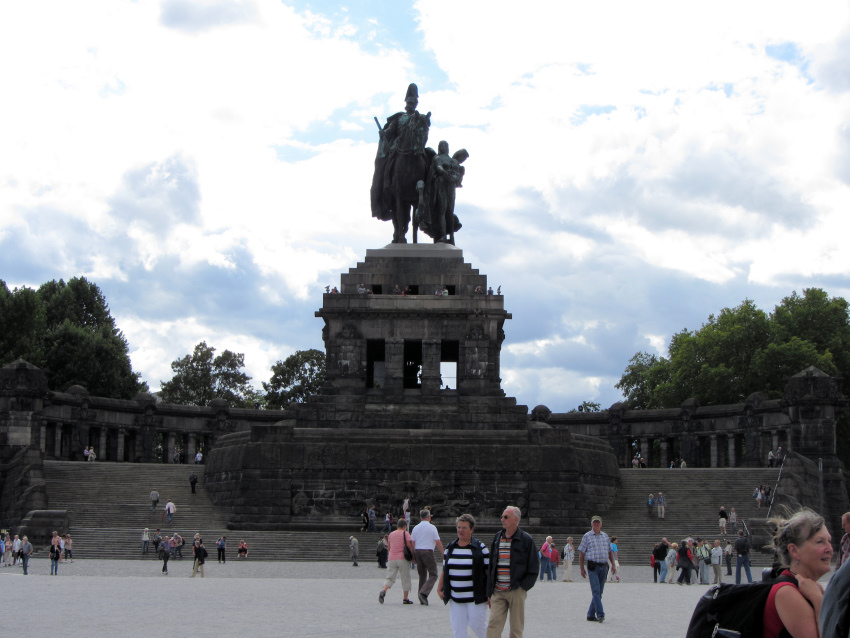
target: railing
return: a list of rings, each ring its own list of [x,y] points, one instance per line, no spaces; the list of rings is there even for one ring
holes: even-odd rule
[[[770,501],[768,506],[767,517],[769,520],[773,502],[777,496],[778,485],[781,478],[782,471],[784,467],[784,462],[785,456],[783,456],[779,465],[780,470],[775,484],[771,493]]]

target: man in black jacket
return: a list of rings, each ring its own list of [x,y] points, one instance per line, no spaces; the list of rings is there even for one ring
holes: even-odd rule
[[[208,553],[201,540],[195,540],[193,547],[194,561],[193,569],[191,577],[195,577],[197,571],[200,569],[201,577],[204,578],[204,566],[205,560],[208,555]]]
[[[521,513],[519,507],[507,506],[501,517],[503,530],[496,534],[491,546],[487,588],[487,593],[490,605],[490,616],[487,632],[487,638],[499,638],[510,611],[510,638],[522,638],[524,625],[524,610],[527,591],[534,586],[539,570],[538,550],[531,536],[519,528]]]

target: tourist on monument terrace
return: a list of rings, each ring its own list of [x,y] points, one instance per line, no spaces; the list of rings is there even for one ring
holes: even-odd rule
[[[379,602],[383,604],[387,592],[395,582],[396,578],[400,573],[403,592],[403,604],[414,604],[408,597],[411,588],[410,567],[410,562],[413,556],[414,546],[407,529],[407,521],[400,518],[397,524],[397,529],[388,536],[388,554],[389,566],[387,576],[382,590],[379,594]],[[411,558],[406,557],[405,549],[407,549]]]
[[[728,522],[731,527],[731,531],[733,534],[737,534],[737,514],[734,506],[729,514]]]
[[[744,535],[744,530],[738,530],[738,538],[734,544],[734,549],[737,554],[736,573],[736,584],[740,584],[741,580],[741,568],[744,567],[748,582],[753,582],[750,567],[750,555],[751,543],[749,537]]]
[[[50,575],[58,575],[58,567],[61,556],[61,550],[57,542],[51,544],[49,549],[50,571]],[[54,536],[56,533],[54,531]]]
[[[142,544],[142,553],[143,555],[148,553],[148,549],[150,541],[150,534],[148,528],[144,528],[141,538]]]
[[[168,536],[165,536],[162,540],[158,552],[159,556],[163,562],[162,573],[166,575],[169,573],[167,568],[170,555],[170,540]]]
[[[572,582],[572,574],[573,564],[575,557],[575,549],[573,545],[573,538],[569,536],[563,552],[564,572],[563,582]]]
[[[588,621],[604,622],[605,614],[602,602],[602,597],[607,576],[609,561],[616,571],[615,559],[608,535],[601,531],[603,522],[600,516],[593,516],[591,520],[591,530],[584,535],[578,549],[580,571],[582,578],[587,578],[590,584],[592,595],[592,599],[586,615]]]
[[[667,568],[667,579],[666,581],[669,585],[674,583],[677,566],[679,544],[675,542],[670,545],[665,561]]]
[[[218,562],[222,564],[226,563],[226,545],[227,537],[223,535],[216,541],[217,557]]]
[[[189,481],[191,489],[191,494],[196,494],[196,487],[198,480],[196,473],[194,471],[190,474],[189,479]]]
[[[385,569],[387,568],[388,552],[387,536],[385,533],[379,541],[378,541],[376,550],[378,566]]]
[[[721,506],[719,512],[719,525],[720,533],[725,536],[726,534],[726,527],[728,515],[726,511],[724,506]]]
[[[193,558],[194,556],[193,568],[191,577],[194,578],[198,570],[200,570],[201,578],[204,578],[204,566],[208,553],[203,544],[200,540],[196,540],[193,545]]]
[[[238,557],[248,559],[248,546],[244,539],[240,541],[238,548]]]
[[[467,626],[472,630],[476,638],[485,638],[487,630],[487,584],[489,568],[489,551],[486,545],[473,536],[475,521],[471,514],[463,514],[456,519],[456,526],[458,537],[447,546],[443,554],[443,568],[437,588],[438,596],[450,609],[450,621],[454,638],[467,638]]]
[[[534,585],[538,576],[539,566],[538,551],[531,536],[519,527],[521,512],[519,508],[514,506],[507,506],[501,516],[502,530],[496,533],[490,548],[490,563],[488,573],[487,591],[490,605],[490,614],[486,638],[499,638],[510,614],[510,635],[521,638],[524,627],[524,616],[527,593]]]

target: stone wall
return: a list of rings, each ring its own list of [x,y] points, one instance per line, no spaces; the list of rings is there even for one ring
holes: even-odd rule
[[[48,510],[48,499],[45,487],[43,464],[43,455],[37,447],[28,446],[19,450],[7,463],[0,465],[0,521],[15,533],[20,522],[31,510]],[[30,539],[34,541],[34,535]]]
[[[243,434],[223,437],[206,462],[206,489],[216,504],[233,508],[232,529],[276,529],[330,524],[352,525],[368,503],[375,503],[379,521],[388,510],[397,514],[406,495],[414,512],[428,504],[436,521],[451,521],[465,511],[483,519],[496,520],[507,503],[520,507],[530,525],[565,526],[585,524],[591,509],[604,511],[612,502],[618,486],[617,461],[605,443],[536,424],[523,431],[478,431],[364,430],[297,428],[285,422],[270,426],[253,426],[249,442]]]

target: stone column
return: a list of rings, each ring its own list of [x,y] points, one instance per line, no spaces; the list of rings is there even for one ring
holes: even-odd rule
[[[117,431],[116,442],[116,462],[124,462],[124,455],[125,429],[120,427]]]
[[[718,451],[718,439],[716,434],[712,434],[710,437],[710,467],[715,468],[719,467]]]
[[[423,352],[423,358],[421,376],[421,388],[423,396],[428,395],[436,395],[441,386],[440,373],[440,366],[441,344],[440,340],[429,339],[422,342]]]
[[[777,430],[771,430],[770,434],[771,436],[771,449],[775,451],[779,445],[779,438]]]
[[[727,435],[727,443],[729,462],[729,467],[736,467],[736,436],[733,432]]]
[[[641,438],[639,443],[640,445],[641,456],[648,467],[650,462],[649,453],[650,449],[649,444],[649,440],[646,438]]]
[[[62,423],[56,423],[55,428],[54,436],[55,440],[54,446],[54,455],[56,459],[61,458],[61,450],[62,428]]]
[[[108,428],[102,426],[99,430],[100,434],[99,435],[98,457],[97,458],[98,461],[105,461],[107,457],[106,456],[106,450],[107,436]]]
[[[195,460],[194,458],[197,451],[198,439],[198,435],[195,433],[189,433],[187,438],[186,457],[186,464],[194,464]],[[204,452],[206,453],[206,449]]]
[[[783,446],[783,454],[792,451],[792,430],[787,428],[786,433],[786,446]]]
[[[404,348],[404,343],[402,339],[387,339],[385,342],[385,385],[386,391],[401,394],[403,388]]]
[[[169,432],[165,434],[166,459],[166,463],[172,463],[175,450],[175,440],[174,433]]]
[[[668,439],[664,438],[660,440],[660,468],[666,468],[669,466],[668,449],[669,446]]]

